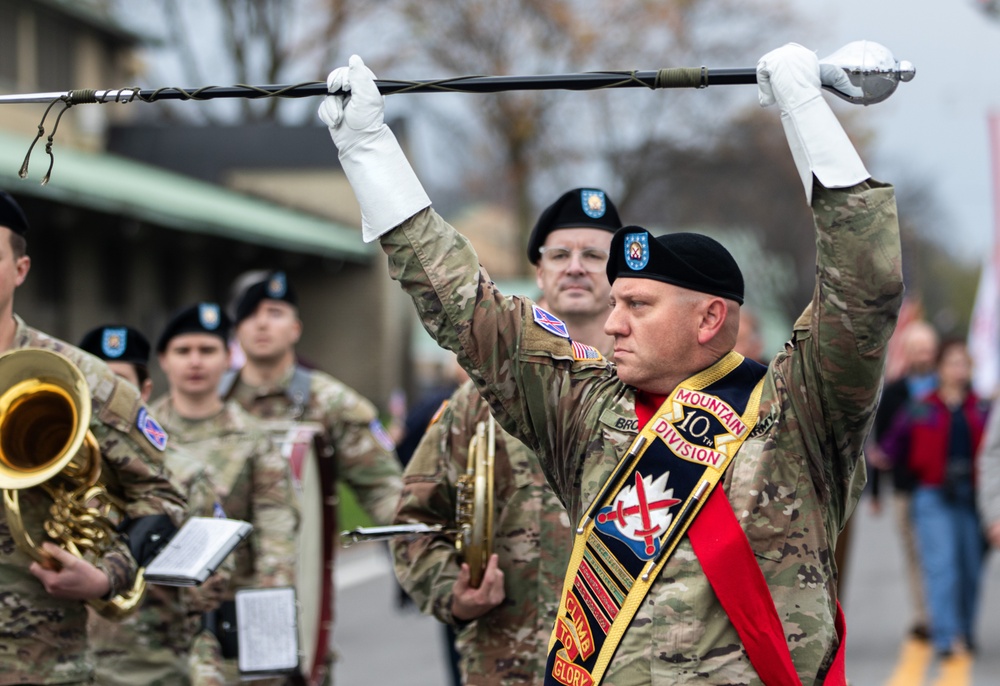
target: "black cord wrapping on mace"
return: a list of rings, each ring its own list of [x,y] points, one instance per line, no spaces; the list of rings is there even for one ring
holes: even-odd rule
[[[703,66],[694,68],[667,68],[655,70],[608,71],[528,76],[469,76],[419,81],[375,80],[376,88],[384,95],[407,93],[493,93],[520,90],[559,90],[580,91],[623,88],[671,89],[676,88],[704,88],[714,85],[756,84],[756,68],[709,69]],[[21,179],[27,176],[29,158],[36,143],[44,134],[44,122],[51,108],[58,102],[64,103],[46,145],[46,151],[50,158],[49,169],[42,181],[43,186],[48,182],[54,162],[52,148],[55,132],[62,115],[71,107],[78,104],[130,103],[137,100],[149,103],[165,100],[205,100],[231,98],[257,99],[268,98],[297,98],[328,95],[327,83],[314,81],[295,84],[210,86],[189,89],[174,87],[143,89],[136,87],[105,90],[83,89],[63,92],[16,95],[0,95],[0,103],[49,103],[19,173]],[[871,41],[854,41],[822,60],[824,65],[834,65],[844,71],[850,84],[837,87],[823,85],[823,88],[852,103],[865,105],[881,102],[893,93],[900,82],[910,81],[916,75],[913,65],[905,61],[896,61],[888,49]]]
[[[678,88],[704,88],[710,85],[724,85],[757,83],[754,69],[731,69],[711,70],[701,68],[669,68],[645,71],[614,71],[532,76],[467,76],[443,79],[414,81],[390,80],[376,80],[376,86],[383,95],[409,93],[449,92],[456,93],[490,93],[520,90],[593,90],[632,87],[643,87],[651,89]],[[55,95],[39,122],[38,131],[27,152],[19,172],[19,178],[27,178],[29,161],[34,145],[45,135],[44,123],[52,106],[59,102],[64,103],[45,147],[50,161],[41,185],[48,184],[54,163],[52,148],[56,129],[63,113],[71,107],[80,104],[130,103],[136,100],[149,103],[165,100],[186,100],[290,98],[301,98],[328,94],[326,82],[305,82],[291,85],[256,85],[206,86],[197,88],[163,87],[155,89],[126,88],[110,90],[78,89]]]
[[[529,76],[466,76],[442,79],[409,81],[376,79],[375,84],[381,94],[449,92],[454,93],[493,93],[520,90],[565,90],[578,91],[636,87],[654,89],[677,88],[703,88],[714,85],[756,84],[755,69],[714,69],[700,68],[667,68],[656,70],[609,71]],[[328,94],[326,83],[313,81],[289,85],[262,85],[237,84],[230,86],[205,86],[197,88],[163,87],[155,89],[126,88],[115,90],[72,90],[62,95],[72,104],[143,101],[149,103],[165,100],[204,100],[233,98],[258,99],[275,97],[288,98],[301,98]]]

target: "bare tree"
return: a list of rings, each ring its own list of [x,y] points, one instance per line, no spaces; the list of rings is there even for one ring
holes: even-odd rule
[[[711,60],[726,60],[759,54],[759,27],[782,25],[789,16],[781,2],[735,2],[727,0],[686,0],[675,2],[613,3],[592,0],[457,0],[453,1],[395,0],[410,29],[404,49],[425,67],[441,69],[443,76],[469,74],[526,74],[574,71],[648,69],[666,66],[697,66]],[[582,177],[606,176],[608,160],[623,149],[642,156],[651,141],[685,136],[694,129],[691,123],[726,119],[721,109],[698,111],[698,105],[686,109],[687,123],[670,109],[665,94],[621,91],[581,94],[551,91],[477,96],[474,102],[434,110],[434,103],[426,104],[453,142],[442,151],[459,149],[462,156],[448,163],[460,168],[465,193],[487,192],[515,207],[522,232],[528,233],[538,212],[535,199],[549,200],[565,177],[571,186],[587,183]],[[616,197],[629,197],[634,180],[621,176],[614,190]]]
[[[125,0],[117,0],[117,12],[127,22],[158,39],[152,47],[147,78],[155,86],[168,85],[186,87],[208,85],[291,83],[325,78],[324,65],[332,65],[343,48],[344,35],[373,11],[374,4],[362,0],[157,0],[139,5]],[[171,103],[153,110],[154,115],[215,124],[278,121],[313,121],[315,107],[304,107],[292,101],[271,98],[262,100],[242,99],[225,103],[207,103],[197,106]]]

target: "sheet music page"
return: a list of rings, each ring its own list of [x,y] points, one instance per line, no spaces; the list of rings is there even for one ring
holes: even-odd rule
[[[238,668],[241,674],[272,674],[292,671],[298,667],[298,636],[296,622],[295,589],[290,587],[250,589],[238,590],[235,597],[239,646]]]
[[[247,536],[252,527],[249,523],[238,520],[219,518],[193,517],[186,521],[162,551],[150,562],[145,571],[146,578],[154,583],[157,579],[172,580],[189,580],[196,582],[204,581],[240,541]]]

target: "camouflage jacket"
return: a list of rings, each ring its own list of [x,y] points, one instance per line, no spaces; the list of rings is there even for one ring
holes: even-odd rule
[[[765,378],[757,431],[743,445],[723,479],[723,487],[769,585],[802,684],[821,684],[838,645],[835,628],[836,576],[833,553],[837,535],[855,505],[865,482],[861,450],[877,401],[886,343],[894,327],[903,290],[895,201],[891,187],[870,181],[848,189],[831,190],[816,186],[813,197],[817,252],[817,283],[812,300],[794,326],[790,341],[771,363]],[[481,267],[469,242],[427,208],[382,237],[391,273],[411,296],[425,327],[443,346],[455,351],[504,427],[536,452],[551,484],[575,519],[593,499],[636,436],[635,389],[619,381],[613,365],[604,360],[575,361],[568,339],[556,337],[533,323],[530,300],[502,297]],[[607,684],[761,684],[736,632],[715,597],[688,541],[684,538],[650,590],[624,636],[603,680]]]
[[[457,645],[461,658],[463,683],[472,685],[541,683],[549,636],[554,623],[573,538],[566,510],[547,484],[535,457],[526,447],[497,426],[494,472],[494,528],[493,547],[504,575],[506,598],[502,604],[459,630]],[[435,524],[456,528],[456,483],[467,467],[469,443],[479,422],[488,419],[489,408],[469,381],[454,393],[437,421],[431,424],[404,473],[404,487],[395,521]],[[397,579],[424,613],[433,613],[440,621],[456,624],[451,612],[452,590],[461,562],[451,535],[437,535],[392,542]]]
[[[137,422],[143,407],[137,388],[114,375],[103,362],[71,345],[30,328],[15,315],[16,329],[12,349],[41,348],[63,354],[81,370],[89,387],[92,403],[90,429],[100,446],[109,489],[123,500],[128,515],[134,517],[167,513],[178,524],[185,514],[182,492],[171,482],[163,462],[174,450],[168,445],[162,452],[140,429]],[[31,559],[14,546],[5,510],[0,509],[0,660],[0,684],[84,682],[93,673],[87,655],[87,606],[84,602],[54,599],[29,571]],[[95,564],[109,575],[114,595],[131,589],[137,566],[126,546],[119,540],[114,549]],[[19,491],[20,509],[27,533],[36,543],[47,539],[42,526],[51,500],[39,487]]]
[[[175,412],[168,396],[163,396],[152,404],[152,409],[174,440],[211,467],[219,500],[228,518],[248,521],[255,527],[248,540],[236,548],[233,554],[235,567],[227,599],[232,599],[236,589],[293,585],[295,580],[296,551],[295,542],[299,519],[297,500],[292,485],[288,464],[257,422],[234,403],[228,401],[221,412],[213,417],[196,420],[185,419]]]
[[[360,504],[377,524],[387,524],[392,520],[401,487],[401,467],[394,453],[394,445],[380,423],[374,406],[356,392],[330,376],[318,370],[308,370],[310,385],[308,402],[304,408],[289,390],[295,370],[294,364],[273,387],[252,387],[238,377],[225,396],[235,400],[254,417],[319,423],[324,427],[326,445],[332,449],[337,461],[338,478],[346,482],[358,497]]]
[[[184,686],[190,682],[188,658],[191,645],[201,626],[201,613],[217,604],[216,599],[202,597],[208,594],[208,585],[214,591],[220,581],[214,580],[195,588],[181,588],[153,585],[148,586],[146,598],[137,612],[118,622],[108,620],[89,610],[88,635],[97,683],[112,686]],[[186,495],[191,516],[213,516],[217,499],[209,467],[185,450],[174,445],[176,449],[166,456],[167,467]],[[227,586],[232,571],[232,555],[218,572]]]

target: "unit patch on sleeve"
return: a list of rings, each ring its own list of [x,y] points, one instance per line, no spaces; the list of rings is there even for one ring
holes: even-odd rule
[[[165,431],[157,422],[153,417],[149,415],[145,407],[141,407],[139,411],[137,419],[137,428],[150,442],[157,450],[164,451],[167,444],[167,435]]]
[[[545,330],[557,336],[569,339],[569,334],[565,323],[554,315],[548,312],[537,305],[532,304],[532,308],[534,321]]]

